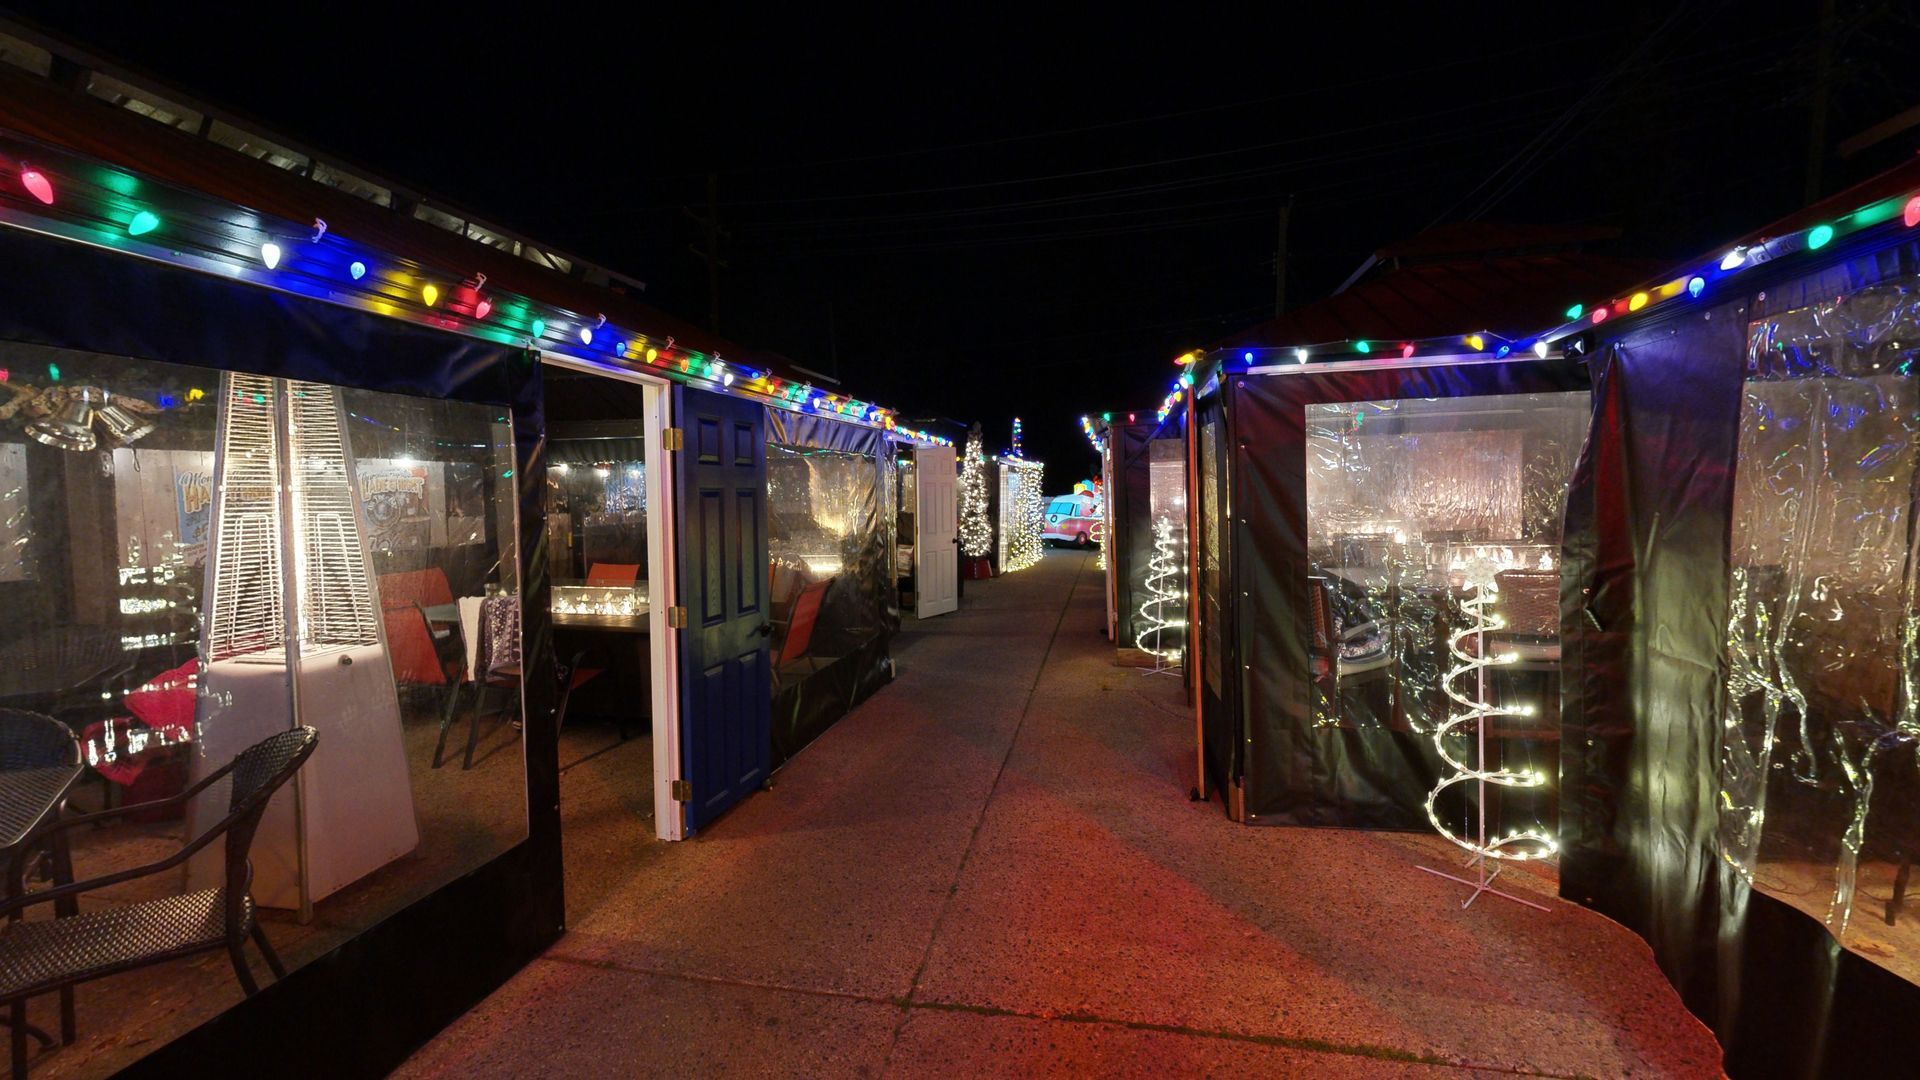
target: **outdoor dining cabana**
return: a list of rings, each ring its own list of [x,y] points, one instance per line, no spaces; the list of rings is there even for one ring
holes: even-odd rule
[[[1496,734],[1495,750],[1509,766],[1550,774],[1558,748],[1557,576],[1561,505],[1586,428],[1589,380],[1579,359],[1540,349],[1525,330],[1564,308],[1563,296],[1635,279],[1643,267],[1583,251],[1595,233],[1505,229],[1436,231],[1380,253],[1345,290],[1222,343],[1196,365],[1190,422],[1195,456],[1195,609],[1202,792],[1220,791],[1230,815],[1250,823],[1421,829],[1446,821],[1456,830],[1473,807],[1456,796],[1427,806],[1443,768],[1435,736],[1455,706],[1441,683],[1454,663],[1447,646],[1464,625],[1463,600],[1498,595],[1510,649],[1526,649],[1528,660],[1503,669],[1485,693],[1533,717],[1508,723]],[[1491,812],[1504,829],[1551,831],[1555,790],[1508,794]]]
[[[893,445],[947,448],[877,404],[818,389],[779,359],[729,345],[620,294],[149,118],[0,67],[0,262],[17,269],[0,301],[0,598],[13,617],[0,632],[0,795],[17,827],[4,839],[25,864],[58,850],[37,890],[73,886],[4,930],[14,965],[0,976],[55,1046],[35,1075],[120,1069],[245,1071],[277,1055],[322,1056],[348,1072],[384,1070],[562,933],[560,753],[597,713],[647,751],[618,758],[631,833],[620,850],[697,831],[765,783],[768,771],[890,675]],[[217,858],[230,819],[228,767],[257,747],[282,745],[269,801],[238,862]],[[800,646],[801,603],[774,595],[776,555],[826,582]],[[48,970],[28,941],[59,942],[71,931],[113,962]],[[349,1048],[311,1020],[346,999],[365,1003]],[[141,878],[102,904],[89,888],[137,868]],[[201,948],[230,952],[235,970],[177,960]],[[80,812],[108,813],[102,828],[66,829]],[[204,839],[182,864],[153,860]],[[775,740],[776,699],[791,718]]]
[[[1576,294],[1544,338],[1555,353],[1587,358],[1595,418],[1567,500],[1560,617],[1564,652],[1561,892],[1640,932],[1692,1010],[1716,1030],[1732,1075],[1910,1075],[1913,1059],[1897,1037],[1920,1004],[1920,925],[1909,901],[1912,863],[1920,849],[1920,589],[1915,526],[1920,468],[1920,166],[1909,165],[1717,248],[1638,286]]]

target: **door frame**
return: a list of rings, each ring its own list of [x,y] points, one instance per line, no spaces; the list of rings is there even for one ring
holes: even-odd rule
[[[674,782],[683,778],[679,716],[679,638],[668,622],[668,609],[678,604],[678,539],[674,503],[673,471],[665,447],[664,432],[672,426],[672,383],[668,380],[598,362],[542,351],[541,363],[571,371],[639,384],[644,390],[643,424],[647,502],[651,715],[655,836],[661,840],[676,841],[686,838],[684,806],[672,797]]]

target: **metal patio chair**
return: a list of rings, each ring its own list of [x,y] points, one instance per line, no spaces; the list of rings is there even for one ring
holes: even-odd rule
[[[27,999],[51,991],[69,991],[79,983],[225,947],[242,989],[250,997],[259,990],[242,949],[250,936],[277,979],[286,973],[255,918],[248,851],[271,796],[307,761],[317,743],[317,731],[307,726],[275,734],[239,754],[234,760],[176,796],[44,823],[15,848],[8,869],[8,898],[0,907],[8,922],[0,933],[0,1000],[9,1006],[12,1026],[12,1070],[16,1080],[27,1075]],[[230,776],[229,813],[173,855],[147,865],[27,894],[24,882],[28,856],[56,833],[192,798]],[[223,886],[49,919],[23,920],[25,909],[43,903],[64,904],[95,890],[173,870],[221,837],[225,837],[225,873]]]

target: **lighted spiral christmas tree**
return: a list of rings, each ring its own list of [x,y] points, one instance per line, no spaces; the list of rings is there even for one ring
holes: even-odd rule
[[[1486,634],[1503,629],[1504,622],[1489,611],[1498,594],[1490,583],[1475,584],[1472,595],[1460,603],[1469,624],[1448,637],[1448,649],[1456,664],[1441,681],[1442,690],[1455,706],[1445,721],[1437,726],[1432,736],[1440,757],[1453,772],[1440,780],[1426,799],[1426,811],[1432,825],[1442,836],[1477,856],[1517,861],[1551,858],[1558,848],[1555,839],[1542,829],[1522,829],[1495,836],[1488,836],[1486,786],[1525,789],[1544,787],[1548,777],[1536,770],[1522,771],[1486,766],[1486,726],[1501,717],[1533,716],[1533,707],[1506,708],[1488,702],[1492,668],[1518,660],[1517,654],[1491,655]],[[1476,785],[1475,808],[1478,824],[1476,835],[1469,838],[1449,828],[1437,810],[1438,799],[1450,789],[1468,783]],[[1470,725],[1476,748],[1472,765],[1454,755],[1449,738],[1466,735]],[[1471,638],[1476,644],[1471,654],[1462,645]],[[1470,678],[1471,690],[1463,690],[1458,683]]]
[[[991,554],[993,547],[993,535],[988,512],[988,496],[984,454],[980,429],[977,423],[969,432],[964,450],[960,480],[959,537],[962,554],[969,559],[985,558]]]
[[[1170,648],[1166,643],[1166,632],[1170,630],[1183,631],[1187,624],[1184,615],[1185,590],[1180,586],[1181,568],[1171,519],[1163,517],[1155,519],[1153,529],[1155,551],[1150,560],[1144,586],[1147,596],[1138,611],[1147,626],[1135,635],[1136,646],[1162,662],[1177,661],[1183,652],[1178,641]],[[1174,613],[1170,618],[1168,611],[1170,604]]]

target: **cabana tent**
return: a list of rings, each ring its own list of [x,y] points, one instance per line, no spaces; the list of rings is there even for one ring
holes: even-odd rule
[[[1594,426],[1568,495],[1561,616],[1567,673],[1563,713],[1561,894],[1602,911],[1643,935],[1690,1007],[1718,1033],[1733,1076],[1911,1076],[1912,1054],[1898,1035],[1920,1007],[1920,925],[1905,892],[1920,839],[1920,622],[1915,515],[1920,456],[1920,165],[1909,165],[1713,251],[1641,287],[1574,295],[1585,303],[1546,336],[1557,351],[1586,355],[1593,382]]]
[[[1159,420],[1151,413],[1107,413],[1088,419],[1085,426],[1101,458],[1106,496],[1104,553],[1110,603],[1110,637],[1121,651],[1152,649],[1184,652],[1187,636],[1178,628],[1154,633],[1155,620],[1141,610],[1154,596],[1147,582],[1156,553],[1155,522],[1166,521],[1171,528],[1172,562],[1178,573],[1165,586],[1183,593],[1188,575],[1188,447],[1182,410]],[[1166,607],[1166,614],[1184,622],[1187,604],[1181,600]]]
[[[1200,366],[1189,421],[1195,447],[1197,658],[1203,789],[1219,789],[1233,817],[1255,823],[1427,828],[1426,798],[1441,771],[1431,732],[1448,717],[1446,640],[1460,627],[1458,601],[1504,580],[1508,601],[1552,608],[1561,498],[1585,429],[1587,378],[1578,358],[1535,355],[1531,341],[1508,337],[1564,308],[1566,297],[1636,279],[1642,266],[1581,251],[1594,233],[1506,228],[1484,231],[1446,228],[1379,253],[1347,289],[1212,349]],[[1500,733],[1507,760],[1550,763],[1558,733],[1548,710],[1558,673],[1547,641],[1536,641],[1540,658],[1489,689],[1504,700],[1537,702],[1545,716]],[[1503,820],[1552,819],[1552,803],[1514,799],[1500,808]],[[1435,811],[1451,819],[1469,808],[1456,802]],[[1179,408],[1177,385],[1162,412]]]
[[[656,827],[675,838],[705,824],[764,782],[768,769],[890,674],[891,441],[939,445],[877,405],[816,390],[782,362],[705,335],[634,300],[183,130],[10,68],[0,68],[0,264],[12,269],[0,302],[0,601],[19,615],[0,631],[0,723],[67,724],[83,748],[69,802],[85,809],[170,795],[267,733],[307,723],[320,731],[317,750],[276,798],[254,846],[256,917],[290,962],[286,979],[236,1004],[234,977],[209,964],[164,963],[80,986],[77,1060],[163,1072],[256,1070],[261,1061],[328,1060],[345,1072],[382,1072],[552,942],[564,927],[555,638],[562,615],[649,641]],[[646,526],[603,539],[626,584],[583,583],[593,610],[560,611],[545,517],[554,497],[549,462],[606,470],[631,502],[595,504],[595,513],[645,513]],[[802,557],[849,562],[820,593],[807,649],[774,597],[769,547],[788,539]],[[79,867],[137,861],[212,816],[196,802],[183,822],[121,827],[81,830],[74,842]],[[564,374],[591,380],[569,429],[548,432],[547,385]],[[369,1003],[349,1047],[312,1019],[348,999]],[[774,660],[798,667],[776,748]],[[799,496],[787,501],[772,480],[787,457]],[[446,755],[457,704],[473,718]],[[48,994],[32,1001],[32,1016],[47,1027]],[[771,530],[769,512],[800,509]]]

